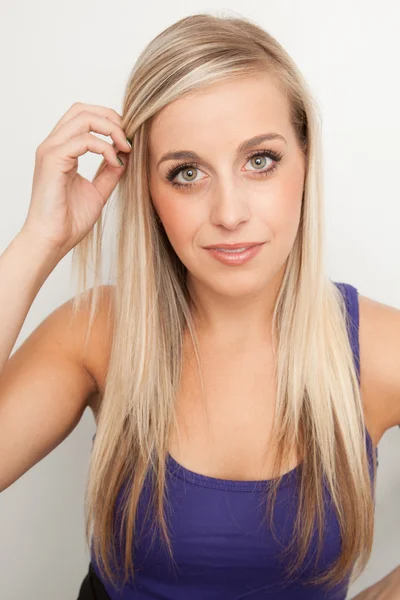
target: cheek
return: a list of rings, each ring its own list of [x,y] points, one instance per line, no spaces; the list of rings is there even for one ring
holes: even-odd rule
[[[164,196],[158,199],[157,207],[167,235],[175,251],[178,255],[182,254],[195,237],[200,225],[200,218],[189,204],[184,197],[176,198]]]
[[[275,200],[272,220],[276,228],[276,233],[286,234],[291,238],[295,237],[298,228],[301,212],[303,189],[303,177],[301,171],[286,178],[280,182],[278,189],[275,190],[274,195]]]
[[[151,176],[149,184],[151,198],[157,213],[161,219],[163,226],[170,241],[174,248],[179,244],[181,240],[185,238],[188,220],[188,216],[183,199],[180,203],[173,193],[169,193],[165,185],[160,184],[156,177]]]

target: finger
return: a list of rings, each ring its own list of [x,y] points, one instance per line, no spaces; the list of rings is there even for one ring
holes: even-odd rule
[[[59,120],[51,131],[49,135],[51,135],[57,131],[62,126],[68,121],[76,116],[81,112],[85,110],[104,117],[109,119],[121,127],[122,121],[122,116],[114,110],[110,108],[99,105],[85,104],[86,103],[76,102],[68,110]]]
[[[68,173],[72,166],[64,159],[76,159],[89,151],[94,153],[103,155],[106,161],[115,167],[122,168],[117,158],[117,149],[113,147],[110,143],[97,137],[90,133],[86,133],[73,137],[67,141],[57,146],[47,147],[41,147],[39,154],[52,162],[56,161],[60,158],[62,163],[61,171]],[[126,158],[123,160],[126,162]]]
[[[92,182],[105,202],[106,202],[115,188],[124,172],[126,171],[127,165],[129,158],[129,154],[120,153],[119,155],[124,163],[123,167],[116,168],[108,163],[104,163],[103,167]]]
[[[103,116],[94,114],[87,111],[83,111],[63,124],[58,131],[50,136],[43,142],[42,146],[49,147],[58,146],[71,139],[84,133],[93,132],[101,134],[106,136],[110,136],[120,151],[125,152],[129,152],[131,147],[127,140],[124,132],[120,126]]]

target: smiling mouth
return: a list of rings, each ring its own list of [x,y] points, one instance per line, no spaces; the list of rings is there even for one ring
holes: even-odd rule
[[[233,249],[221,248],[216,248],[213,250],[217,250],[222,252],[231,253],[237,253],[242,252],[251,248],[256,247],[254,246],[249,246],[245,247]]]
[[[265,242],[251,246],[233,249],[231,248],[205,248],[214,258],[227,265],[237,266],[247,262],[260,253]]]
[[[243,243],[227,244],[215,244],[204,247],[206,249],[213,249],[224,250],[247,249],[264,243],[266,242],[241,242]]]

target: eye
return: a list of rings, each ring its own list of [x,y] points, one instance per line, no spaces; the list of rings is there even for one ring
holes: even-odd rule
[[[252,162],[253,160],[256,167],[255,171],[259,171],[264,169],[266,163],[266,159],[271,157],[269,157],[265,155],[258,154],[253,155],[248,162]],[[268,165],[268,160],[267,163]]]
[[[283,156],[280,152],[276,152],[271,150],[262,150],[260,151],[254,152],[246,157],[248,162],[253,159],[257,159],[256,167],[262,166],[259,168],[252,169],[250,170],[258,176],[266,177],[270,175],[278,166]],[[200,171],[198,163],[179,163],[181,164],[174,165],[167,171],[166,178],[170,181],[172,186],[180,189],[189,188],[198,185],[199,181],[190,181],[183,182],[175,181],[175,178],[182,172],[186,171],[189,173],[189,177],[195,177],[197,171]],[[273,165],[266,170],[263,166],[265,163],[265,158],[269,158],[273,161]]]
[[[167,179],[171,182],[172,186],[177,187],[190,187],[193,185],[197,185],[197,182],[191,182],[191,181],[184,183],[174,181],[176,177],[182,173],[187,172],[189,175],[189,177],[195,177],[197,171],[201,171],[196,163],[184,163],[176,166],[172,166],[170,170],[167,173]]]

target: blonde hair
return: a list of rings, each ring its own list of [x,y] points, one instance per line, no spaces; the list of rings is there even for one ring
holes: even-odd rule
[[[303,563],[311,541],[316,517],[319,531],[317,561],[323,544],[324,522],[323,475],[327,483],[340,526],[341,553],[328,569],[309,580],[308,584],[334,586],[354,570],[353,580],[362,572],[370,556],[374,529],[374,499],[368,467],[362,400],[348,332],[347,312],[342,294],[325,273],[324,256],[321,136],[319,111],[298,68],[281,45],[263,29],[246,18],[195,14],[179,20],[156,36],[140,54],[127,83],[123,107],[123,128],[133,145],[128,167],[118,186],[117,202],[118,232],[117,271],[113,305],[109,315],[113,328],[111,351],[92,454],[85,500],[86,536],[88,544],[93,526],[93,552],[105,578],[117,586],[110,562],[116,565],[115,535],[121,535],[124,583],[133,576],[132,543],[136,533],[135,517],[145,478],[149,473],[154,481],[152,500],[157,522],[172,560],[173,556],[164,509],[166,463],[171,427],[176,425],[175,401],[182,371],[183,330],[188,327],[200,370],[198,345],[186,282],[186,268],[178,258],[156,216],[148,185],[148,140],[152,119],[160,110],[184,94],[239,77],[265,72],[272,76],[289,99],[290,118],[307,163],[300,224],[275,305],[272,328],[275,345],[277,392],[274,431],[277,449],[266,511],[273,528],[273,509],[281,474],[294,447],[303,458],[299,488],[299,503],[294,538],[282,556],[296,548],[296,560],[287,562],[285,573],[289,579]],[[89,249],[94,253],[96,282],[90,300],[89,332],[98,303],[101,268],[102,218],[75,249],[84,290]],[[122,516],[118,533],[114,519],[115,502],[124,487]],[[74,297],[76,311],[90,298],[86,294]]]

